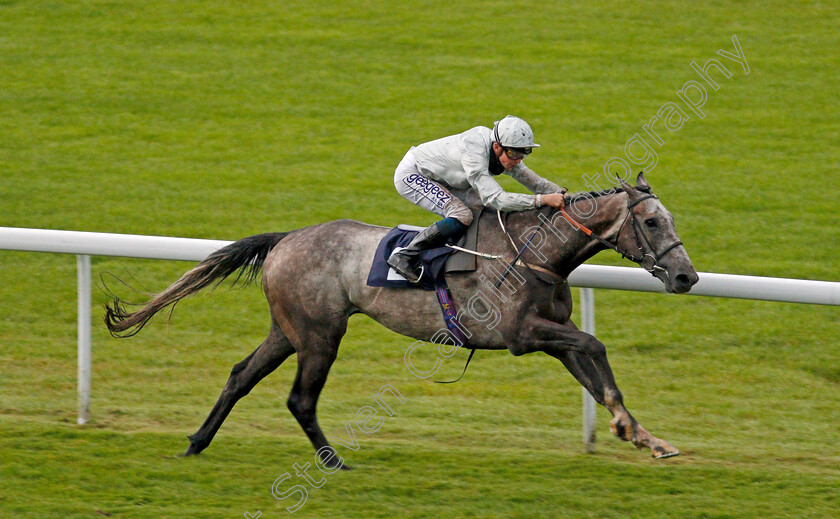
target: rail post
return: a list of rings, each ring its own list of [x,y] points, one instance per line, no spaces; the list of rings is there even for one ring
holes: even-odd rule
[[[77,373],[78,405],[77,424],[82,425],[89,421],[90,413],[91,365],[91,260],[89,255],[77,255],[77,355],[78,369]]]
[[[582,388],[583,439],[586,452],[591,453],[595,452],[596,431],[595,430],[596,402],[586,389]],[[580,289],[581,318],[582,330],[587,334],[595,335],[594,294],[594,289],[585,287]]]

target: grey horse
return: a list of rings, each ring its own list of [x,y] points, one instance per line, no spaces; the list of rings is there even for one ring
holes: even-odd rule
[[[578,266],[601,250],[612,248],[641,264],[664,284],[668,292],[685,293],[699,279],[676,232],[673,217],[652,192],[642,173],[634,187],[622,181],[621,189],[567,196],[569,214],[548,207],[505,214],[504,222],[495,211],[485,210],[479,219],[478,250],[494,259],[478,258],[476,271],[446,274],[453,301],[459,309],[460,327],[468,333],[468,347],[477,350],[507,350],[515,356],[540,351],[559,359],[594,399],[611,413],[610,429],[618,438],[650,450],[656,459],[680,454],[670,443],[652,435],[634,419],[625,407],[607,358],[605,346],[595,337],[579,330],[571,320],[572,298],[566,278]],[[191,436],[186,455],[199,454],[210,442],[237,401],[293,353],[297,354],[297,374],[287,404],[326,465],[336,467],[340,463],[317,422],[316,405],[351,315],[362,312],[397,333],[428,342],[441,331],[442,313],[434,292],[366,286],[367,271],[378,244],[390,229],[349,220],[339,220],[287,232],[262,234],[241,239],[215,252],[135,312],[129,313],[118,300],[106,306],[106,323],[113,336],[133,336],[160,310],[235,273],[253,281],[262,269],[262,284],[271,312],[271,328],[265,341],[233,369],[221,395],[198,431]],[[475,296],[492,290],[506,302],[494,308],[489,299]],[[493,326],[487,324],[492,314]]]

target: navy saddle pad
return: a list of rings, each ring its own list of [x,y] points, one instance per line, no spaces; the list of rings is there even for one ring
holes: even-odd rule
[[[417,227],[400,225],[389,232],[380,242],[375,253],[367,281],[367,286],[398,288],[414,288],[418,286],[412,284],[387,265],[387,260],[395,248],[402,248],[407,246],[423,227]],[[421,262],[424,268],[424,272],[418,287],[427,290],[435,290],[435,281],[438,277],[443,275],[443,269],[448,257],[455,251],[447,246],[423,251],[421,255]]]

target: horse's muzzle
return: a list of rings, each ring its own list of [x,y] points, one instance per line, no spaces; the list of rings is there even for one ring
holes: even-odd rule
[[[695,271],[690,274],[691,275],[683,273],[676,275],[673,281],[673,286],[674,292],[678,294],[682,294],[690,291],[691,287],[698,282],[699,278]]]

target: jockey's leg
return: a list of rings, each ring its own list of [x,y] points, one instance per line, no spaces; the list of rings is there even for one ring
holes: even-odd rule
[[[396,169],[394,179],[395,186],[400,195],[417,205],[445,218],[421,231],[407,247],[392,254],[386,263],[412,283],[418,283],[423,274],[420,263],[420,252],[443,245],[450,240],[455,241],[462,236],[472,221],[473,217],[472,211],[459,199],[453,196],[445,186],[422,175],[417,167],[412,151],[409,151]]]
[[[393,253],[387,261],[389,266],[412,283],[418,283],[423,274],[420,258],[422,251],[445,245],[450,239],[456,240],[466,231],[467,227],[455,218],[446,218],[426,228],[418,233],[408,246]]]

